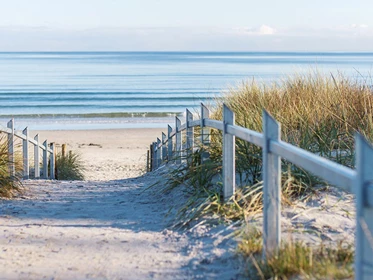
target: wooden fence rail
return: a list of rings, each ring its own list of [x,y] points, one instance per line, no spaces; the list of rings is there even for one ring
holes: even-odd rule
[[[168,125],[168,135],[152,143],[149,155],[150,156],[148,170],[154,170],[168,162],[179,164],[186,158],[185,151],[189,153],[193,151],[195,140],[193,128],[199,126],[201,130],[199,143],[207,147],[210,142],[210,129],[216,129],[223,132],[223,191],[225,203],[231,198],[235,191],[235,137],[262,147],[263,162],[263,258],[276,253],[280,246],[281,238],[281,157],[346,191],[354,193],[356,197],[355,269],[355,279],[373,279],[373,147],[357,132],[355,136],[356,152],[356,169],[351,169],[280,140],[280,124],[265,111],[263,111],[263,134],[255,131],[234,125],[234,113],[224,104],[222,121],[209,119],[209,110],[201,103],[200,120],[193,120],[192,114],[186,110],[186,123],[182,124],[180,119],[176,117],[174,130]],[[201,159],[202,163],[208,157],[208,152]],[[181,141],[185,132],[185,141]]]
[[[14,118],[7,123],[7,128],[0,127],[0,133],[6,133],[7,137],[9,161],[9,171],[11,176],[16,176],[15,151],[15,143],[16,137],[22,140],[23,173],[23,179],[30,179],[30,159],[29,146],[31,143],[34,147],[34,178],[36,179],[40,178],[47,179],[55,179],[55,162],[56,158],[55,147],[54,143],[48,144],[46,139],[41,145],[38,134],[33,138],[35,139],[30,138],[27,126],[23,131],[15,131]],[[40,151],[42,151],[42,169],[40,167]],[[41,170],[42,170],[42,177],[41,174]]]

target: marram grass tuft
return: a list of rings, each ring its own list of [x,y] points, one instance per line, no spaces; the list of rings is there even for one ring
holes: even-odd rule
[[[250,279],[351,279],[353,276],[353,265],[354,257],[353,246],[342,241],[333,247],[328,246],[323,243],[311,246],[300,241],[290,240],[283,241],[277,255],[269,256],[264,261],[262,258],[263,239],[260,231],[252,227],[248,227],[245,234],[242,235],[242,239],[238,246],[238,253],[244,257],[245,261],[245,272]]]
[[[80,155],[70,150],[67,154],[63,155],[62,153],[58,153],[56,159],[56,168],[57,166],[56,175],[56,179],[59,180],[84,180],[84,167]]]
[[[8,141],[3,134],[0,138],[0,197],[8,198],[12,197],[16,194],[22,192],[23,187],[20,179],[22,175],[22,163],[21,156],[15,153],[15,157],[13,160],[15,165],[16,171],[15,176],[11,176],[9,166],[11,162],[8,152]]]

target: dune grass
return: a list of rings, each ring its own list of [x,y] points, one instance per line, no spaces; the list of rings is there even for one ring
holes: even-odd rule
[[[57,154],[56,159],[56,179],[59,180],[84,180],[84,169],[83,162],[81,158],[80,154],[76,153],[72,151],[67,152],[66,154],[61,152]]]
[[[355,153],[354,140],[354,133],[357,131],[371,141],[373,140],[373,94],[371,86],[357,80],[352,80],[341,75],[335,76],[331,75],[325,76],[316,72],[304,75],[296,75],[285,80],[281,83],[269,85],[259,84],[254,81],[246,82],[239,87],[230,89],[224,97],[217,102],[217,106],[212,115],[216,119],[222,119],[222,102],[235,112],[236,124],[257,131],[262,132],[262,109],[267,110],[281,125],[281,139],[287,142],[346,166],[354,168],[354,157]],[[298,241],[284,242],[277,256],[261,261],[261,236],[253,234],[250,238],[243,239],[239,246],[240,253],[245,256],[248,263],[246,267],[248,271],[254,267],[258,278],[267,279],[273,277],[285,279],[295,276],[303,276],[314,279],[344,279],[353,276],[353,249],[351,245],[340,244],[327,246],[322,245],[312,248]],[[309,173],[282,159],[282,191],[283,197],[299,200],[316,191],[315,187],[328,186],[314,175]],[[256,183],[260,182],[262,169],[261,149],[243,141],[236,139],[236,163],[238,175],[250,179],[246,182],[254,187],[245,187],[253,190]],[[215,147],[221,147],[221,137],[220,133],[214,133],[212,140]],[[221,154],[221,150],[215,149],[212,153]],[[290,189],[290,195],[286,196],[286,191]]]
[[[212,110],[211,118],[221,120],[223,102],[234,111],[237,125],[261,132],[262,128],[262,110],[266,109],[281,125],[281,139],[287,142],[346,166],[353,168],[355,151],[354,142],[354,132],[358,131],[371,141],[373,140],[373,99],[372,88],[364,83],[347,78],[340,74],[336,77],[332,75],[322,75],[316,72],[289,77],[282,82],[269,85],[258,83],[254,80],[246,82],[235,88],[231,88],[223,97],[218,99],[216,107]],[[220,131],[211,130],[211,145],[192,154],[192,159],[188,159],[192,164],[176,168],[169,177],[166,189],[184,185],[186,190],[194,197],[192,201],[204,204],[215,204],[221,201],[221,174],[222,136]],[[251,213],[255,214],[261,207],[261,200],[255,191],[262,183],[262,152],[261,148],[236,138],[236,171],[241,185],[233,202],[240,217],[244,218]],[[295,199],[304,199],[317,192],[329,186],[316,176],[282,159],[282,189],[283,203],[290,203]],[[211,158],[203,164],[199,164],[198,159],[207,148]],[[225,206],[214,207],[205,205],[210,213],[214,208],[220,213]],[[194,209],[204,209],[195,205]],[[192,216],[198,217],[197,211]],[[199,211],[200,216],[204,211]]]
[[[9,170],[9,166],[11,162],[8,152],[8,140],[4,134],[0,136],[0,197],[9,198],[13,197],[16,193],[21,193],[23,189],[21,181],[22,163],[22,158],[19,154],[15,154],[15,158],[13,160],[15,164],[16,173],[15,176],[11,176]]]
[[[280,249],[277,255],[269,256],[267,260],[262,261],[262,237],[260,232],[254,228],[250,228],[243,236],[242,240],[238,247],[238,253],[242,255],[246,260],[245,273],[251,279],[348,279],[353,277],[353,249],[352,245],[340,241],[336,246],[328,246],[322,243],[312,246],[306,244],[300,241],[290,240],[283,241]]]
[[[259,84],[255,80],[245,82],[239,87],[230,89],[223,98],[218,100],[218,103],[212,115],[214,119],[222,119],[222,103],[224,103],[235,112],[236,124],[257,131],[262,132],[262,110],[266,109],[281,125],[281,136],[282,140],[323,156],[347,166],[353,166],[354,141],[353,137],[355,131],[361,132],[368,140],[373,140],[373,98],[371,86],[367,85],[356,80],[349,79],[340,74],[336,77],[331,74],[327,76],[316,73],[301,75],[296,75],[285,80],[281,83],[275,83],[271,85]],[[251,162],[246,164],[242,156],[246,157],[246,151],[251,151],[255,153],[255,149],[239,141],[237,145],[238,151],[238,162],[250,168]],[[215,137],[215,141],[221,142],[219,137]]]
[[[281,139],[296,146],[351,168],[355,166],[354,158],[355,154],[354,135],[357,131],[373,142],[373,96],[372,86],[361,80],[353,80],[342,75],[323,75],[315,71],[308,74],[291,76],[281,82],[271,84],[259,83],[254,80],[244,82],[239,86],[229,89],[224,96],[216,101],[216,107],[212,110],[211,118],[221,120],[223,103],[234,111],[237,125],[262,133],[262,109],[267,110],[281,125]],[[207,148],[211,158],[202,164],[183,165],[173,170],[164,189],[182,187],[191,196],[179,213],[177,226],[188,226],[191,222],[207,216],[219,217],[220,221],[233,220],[248,221],[261,212],[262,208],[262,149],[251,144],[236,138],[236,170],[241,186],[229,203],[222,203],[221,173],[222,135],[219,131],[211,130],[211,145]],[[261,261],[262,240],[261,233],[245,236],[239,246],[239,252],[247,259],[246,271],[255,271],[256,277],[264,279],[275,277],[286,279],[296,276],[303,276],[314,279],[338,279],[352,277],[353,248],[349,245],[341,244],[327,246],[323,244],[312,248],[298,241],[283,242],[280,252],[276,257]],[[295,201],[305,199],[320,191],[328,188],[328,184],[316,176],[282,159],[282,204],[291,204]],[[193,154],[193,158],[200,158]]]
[[[352,80],[340,74],[338,76],[318,74],[316,71],[308,74],[291,76],[279,83],[268,84],[258,83],[254,80],[245,82],[237,87],[229,89],[223,97],[217,100],[217,106],[212,110],[211,118],[221,120],[223,103],[234,111],[237,125],[262,133],[262,114],[264,108],[281,124],[281,136],[282,140],[343,165],[354,168],[354,157],[355,153],[354,140],[354,133],[357,131],[373,142],[373,95],[372,87],[358,80]],[[282,175],[283,197],[288,201],[294,199],[304,198],[313,193],[322,186],[328,187],[326,183],[316,176],[282,159]],[[236,138],[236,171],[244,190],[261,182],[262,178],[262,148]],[[210,155],[213,160],[221,158],[222,152],[222,137],[221,132],[212,130]]]

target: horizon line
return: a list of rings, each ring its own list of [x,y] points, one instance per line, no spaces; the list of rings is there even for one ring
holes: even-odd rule
[[[336,53],[345,54],[373,54],[373,51],[347,51],[341,50],[329,51],[331,50],[319,51],[289,50],[285,51],[267,50],[258,50],[238,51],[226,50],[222,51],[210,50],[212,51],[200,50],[202,51],[194,50],[161,50],[163,51],[156,50],[152,51],[152,50],[147,51],[127,50],[120,51],[116,50],[60,50],[62,51],[56,50],[36,50],[38,51],[33,50],[27,51],[0,51],[0,54],[5,53],[299,53],[318,54],[322,53],[331,54]]]

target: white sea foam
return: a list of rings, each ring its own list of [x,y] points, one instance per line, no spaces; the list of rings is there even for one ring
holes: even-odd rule
[[[20,119],[15,118],[15,130],[23,130],[26,126],[31,130],[83,130],[106,129],[140,128],[163,128],[167,126],[167,124],[171,124],[175,121],[175,117],[156,117],[152,118],[135,117],[131,118],[18,118]],[[10,120],[8,119],[0,118],[0,123],[5,124]]]

